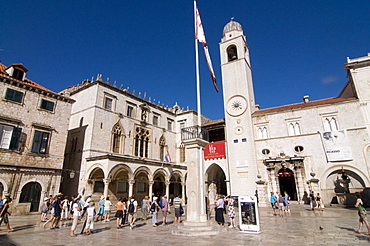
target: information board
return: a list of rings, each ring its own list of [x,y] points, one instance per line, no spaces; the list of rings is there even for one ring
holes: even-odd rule
[[[241,232],[258,233],[259,233],[260,229],[259,218],[259,213],[257,204],[257,200],[256,196],[239,196],[238,200],[239,210],[239,221]]]

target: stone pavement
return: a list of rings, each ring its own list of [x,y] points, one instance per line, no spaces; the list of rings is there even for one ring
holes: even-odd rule
[[[73,238],[69,236],[70,221],[61,223],[61,229],[50,230],[49,227],[42,229],[39,215],[15,216],[10,216],[10,222],[13,232],[7,233],[3,224],[0,233],[0,245],[15,245],[19,246],[28,245],[36,246],[47,245],[136,245],[200,245],[315,245],[370,245],[370,236],[355,233],[353,229],[358,227],[357,211],[353,208],[346,208],[339,206],[328,207],[323,211],[310,211],[308,205],[293,204],[291,214],[284,217],[273,216],[271,208],[260,208],[260,216],[261,234],[250,234],[240,233],[238,229],[225,229],[215,236],[202,236],[192,237],[171,235],[171,228],[176,226],[171,224],[164,226],[152,227],[150,218],[145,221],[141,220],[136,223],[136,227],[132,230],[127,227],[116,229],[116,221],[104,222],[95,222],[94,226],[95,233],[88,235],[79,235]],[[168,221],[172,222],[174,214],[169,215]],[[79,233],[82,226],[80,222],[77,228]]]

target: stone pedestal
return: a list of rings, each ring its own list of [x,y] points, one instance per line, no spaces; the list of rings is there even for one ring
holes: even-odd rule
[[[219,230],[212,221],[207,221],[205,201],[205,185],[204,178],[203,155],[203,147],[209,143],[203,139],[195,138],[194,139],[182,140],[187,150],[187,178],[186,187],[187,195],[186,218],[182,225],[174,226],[171,232],[176,235],[194,236],[205,235],[216,235]]]
[[[256,181],[257,186],[258,198],[258,206],[261,207],[267,207],[267,203],[268,199],[267,194],[267,186],[266,182],[262,180],[257,180],[259,181]]]

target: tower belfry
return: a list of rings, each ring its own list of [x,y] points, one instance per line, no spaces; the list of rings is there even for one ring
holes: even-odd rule
[[[220,45],[221,63],[223,87],[224,106],[225,112],[226,136],[228,155],[230,179],[230,191],[231,195],[254,195],[256,188],[257,165],[256,160],[252,119],[251,115],[255,110],[255,104],[250,61],[249,54],[249,50],[242,27],[239,23],[232,19],[223,29],[223,35]]]

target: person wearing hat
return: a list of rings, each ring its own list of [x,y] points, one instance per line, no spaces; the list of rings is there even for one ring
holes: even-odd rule
[[[63,194],[58,192],[56,200],[52,203],[52,205],[54,209],[54,221],[53,221],[50,229],[59,229],[59,223],[61,216],[61,212],[63,208],[62,209],[61,201]]]
[[[88,208],[86,210],[86,217],[87,215],[85,230],[85,232],[88,236],[91,232],[92,233],[94,221],[94,217],[96,213],[95,208],[95,204],[94,202],[90,200],[90,202],[88,204]]]
[[[152,225],[153,227],[157,227],[157,217],[159,209],[159,206],[157,202],[158,198],[157,197],[153,197],[153,201],[151,205],[150,210],[152,214]]]
[[[48,207],[48,203],[49,199],[46,197],[45,196],[42,206],[42,211],[41,218],[41,222],[46,222],[47,220],[46,215],[47,217]]]
[[[80,212],[82,209],[79,203],[80,199],[80,197],[76,197],[78,198],[75,198],[72,205],[73,215],[73,220],[71,229],[70,234],[71,237],[75,237],[77,236],[74,231],[75,231],[77,226],[80,214]]]

